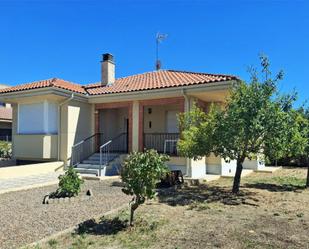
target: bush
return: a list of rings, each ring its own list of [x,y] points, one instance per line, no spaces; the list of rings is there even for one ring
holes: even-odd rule
[[[81,190],[81,185],[82,185],[84,181],[83,180],[79,178],[78,174],[74,169],[74,168],[70,166],[67,170],[64,175],[60,175],[59,178],[59,182],[58,186],[59,186],[55,194],[58,197],[70,197],[78,195],[78,194]]]
[[[145,202],[146,198],[151,199],[155,196],[155,190],[156,184],[168,171],[167,167],[165,163],[168,161],[169,157],[165,155],[160,155],[154,150],[148,150],[143,153],[141,152],[135,152],[131,153],[125,162],[122,169],[121,174],[121,178],[124,185],[123,192],[128,195],[133,195],[133,199],[130,203],[130,225],[134,224],[133,223],[133,218],[134,212],[140,204]]]
[[[10,142],[2,141],[0,141],[0,158],[11,158],[12,156],[12,146]]]

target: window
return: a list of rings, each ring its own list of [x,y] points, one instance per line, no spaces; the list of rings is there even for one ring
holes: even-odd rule
[[[58,130],[58,113],[57,104],[45,101],[40,103],[24,104],[20,104],[18,107],[18,133],[23,134],[57,134]]]

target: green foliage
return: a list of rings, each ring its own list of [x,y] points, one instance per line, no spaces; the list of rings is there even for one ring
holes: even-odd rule
[[[11,158],[12,156],[12,146],[11,142],[1,141],[0,142],[0,158]]]
[[[303,143],[304,141],[298,129],[300,125],[298,121],[300,118],[295,112],[291,111],[291,107],[295,99],[295,95],[285,96],[279,96],[277,89],[277,82],[282,79],[283,73],[279,72],[274,78],[271,77],[270,66],[268,59],[262,55],[261,59],[262,73],[265,76],[260,80],[256,70],[251,70],[251,81],[248,85],[245,81],[239,81],[233,85],[224,107],[220,108],[212,106],[209,113],[205,114],[197,107],[193,108],[192,112],[186,113],[179,117],[180,126],[183,130],[181,138],[178,144],[178,150],[185,156],[192,158],[207,156],[212,153],[225,159],[237,160],[237,168],[234,180],[233,193],[238,192],[242,168],[242,164],[246,157],[250,159],[257,155],[262,154],[266,151],[271,155],[277,157],[283,153],[298,153],[304,148]]]
[[[142,204],[146,198],[150,199],[154,197],[155,193],[155,189],[157,181],[168,171],[166,164],[165,164],[168,160],[168,156],[159,154],[154,150],[148,150],[144,152],[132,152],[124,163],[121,173],[121,178],[124,184],[124,188],[121,190],[126,194],[139,196]]]
[[[148,150],[144,152],[135,152],[131,153],[125,162],[122,168],[121,175],[122,182],[124,183],[123,192],[128,195],[133,195],[133,199],[130,205],[131,207],[131,214],[130,223],[132,226],[133,219],[133,215],[134,211],[140,204],[144,203],[146,199],[152,199],[155,195],[155,189],[157,181],[167,173],[168,171],[166,164],[165,164],[168,160],[168,156],[159,154],[154,150]]]
[[[80,193],[82,183],[84,182],[83,180],[79,178],[78,174],[74,169],[74,168],[70,166],[67,170],[64,175],[60,175],[59,178],[59,187],[56,192],[56,195],[59,197],[70,197],[78,195],[79,191]]]

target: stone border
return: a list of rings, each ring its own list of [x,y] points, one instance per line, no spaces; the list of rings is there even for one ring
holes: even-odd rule
[[[55,204],[62,203],[75,202],[89,200],[92,196],[93,198],[93,193],[91,189],[88,189],[85,195],[80,195],[69,197],[58,197],[50,198],[50,194],[44,196],[42,204]]]
[[[55,239],[61,236],[69,233],[73,233],[74,231],[78,229],[80,223],[83,223],[81,222],[78,224],[73,226],[59,232],[55,233],[40,240],[36,241],[32,243],[21,247],[22,248],[34,247],[39,245],[39,246],[47,242],[52,239]],[[105,216],[113,214],[122,210],[129,206],[127,205],[129,204],[124,204],[119,207],[106,212],[101,215],[94,218],[96,220],[100,219],[103,216]]]

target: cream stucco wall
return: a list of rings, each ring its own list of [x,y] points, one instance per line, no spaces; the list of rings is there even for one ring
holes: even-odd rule
[[[29,134],[25,135],[17,134],[18,112],[18,103],[13,104],[12,138],[13,146],[13,157],[16,159],[41,160],[58,160],[58,140],[59,138],[60,151],[59,155],[61,160],[68,164],[71,156],[71,149],[74,144],[87,137],[94,134],[94,106],[88,103],[74,100],[72,100],[60,107],[60,119],[59,124],[60,126],[58,131],[59,135],[37,134]],[[50,97],[50,99],[58,104],[69,98],[54,98]],[[30,99],[21,99],[19,103],[31,103]],[[44,100],[36,98],[33,100],[36,102]]]
[[[121,133],[127,132],[126,131],[127,124],[126,124],[128,117],[128,109],[126,108],[116,108],[114,109],[103,109],[99,111],[100,123],[100,132],[104,134],[103,135],[104,141],[109,141],[107,140],[112,139]]]
[[[61,148],[61,151],[64,147],[65,154],[63,154],[61,160],[65,161],[68,165],[71,157],[72,150],[72,146],[82,140],[94,134],[94,106],[90,104],[78,101],[73,100],[66,104],[62,111],[62,117],[64,118],[62,121],[63,126],[61,128],[62,134],[61,139],[64,137]]]
[[[58,136],[56,135],[30,134],[32,135],[14,135],[14,157],[20,159],[36,160],[40,159],[45,160],[57,160],[57,140]]]
[[[168,111],[179,111],[179,107],[176,105],[166,105],[164,106],[158,105],[154,106],[145,106],[144,109],[144,132],[147,133],[163,133],[167,132],[166,127],[166,116]],[[151,109],[151,113],[149,113],[149,109]],[[151,123],[151,128],[149,125],[150,121]]]

